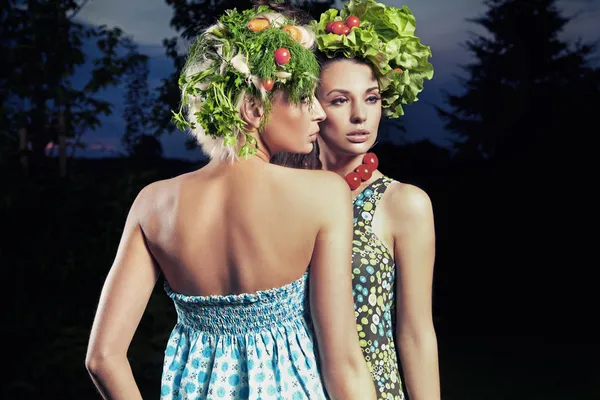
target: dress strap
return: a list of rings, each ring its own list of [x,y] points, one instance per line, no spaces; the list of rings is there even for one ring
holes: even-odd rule
[[[394,180],[386,176],[384,176],[380,178],[382,180],[373,186],[373,192],[374,190],[373,196],[375,199],[375,205],[374,209],[376,207],[383,196],[384,193]],[[374,214],[374,210],[373,208],[373,212]]]
[[[355,224],[360,220],[366,225],[370,225],[377,206],[384,193],[393,181],[394,180],[386,176],[382,176],[374,181],[363,190],[354,200],[354,220]]]

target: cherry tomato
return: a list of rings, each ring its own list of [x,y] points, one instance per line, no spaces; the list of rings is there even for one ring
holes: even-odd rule
[[[370,164],[362,164],[356,168],[354,172],[356,172],[360,177],[363,181],[370,179],[374,170],[373,166]]]
[[[347,26],[351,29],[351,28],[360,26],[360,20],[358,17],[354,16],[349,16],[346,21]]]
[[[275,60],[277,64],[282,65],[287,64],[289,61],[291,56],[289,50],[285,48],[278,48],[274,53]]]
[[[266,91],[271,91],[274,85],[274,83],[273,79],[269,78],[268,79],[264,79],[261,83],[263,87]]]
[[[335,21],[332,26],[332,32],[339,35],[343,34],[344,26],[346,26],[344,22],[340,21]]]
[[[346,181],[349,185],[352,191],[356,189],[360,186],[361,182],[360,176],[355,172],[351,172],[346,175],[345,179]]]
[[[363,159],[363,163],[369,165],[373,166],[373,170],[377,169],[378,165],[378,160],[377,156],[373,153],[366,153]]]

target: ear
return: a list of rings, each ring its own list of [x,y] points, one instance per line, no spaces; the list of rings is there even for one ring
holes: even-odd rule
[[[264,114],[264,108],[261,102],[252,96],[245,96],[240,108],[240,113],[241,117],[246,123],[249,130],[258,130],[262,118]]]

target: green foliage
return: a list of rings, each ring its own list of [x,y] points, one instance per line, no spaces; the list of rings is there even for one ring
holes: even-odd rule
[[[180,33],[180,37],[170,38],[163,41],[166,55],[173,61],[174,71],[169,77],[162,79],[162,83],[157,92],[157,96],[152,113],[153,134],[171,133],[176,129],[185,130],[185,126],[173,119],[173,110],[177,110],[180,105],[181,96],[179,86],[179,79],[188,54],[181,53],[180,49],[184,48],[210,25],[214,24],[219,17],[228,9],[236,8],[242,10],[250,7],[252,3],[248,0],[219,0],[215,1],[203,0],[165,0],[173,9],[173,15],[169,24]],[[321,13],[333,5],[333,0],[297,0],[290,3],[317,19]],[[186,147],[193,150],[197,146],[196,141],[190,138],[186,143]]]
[[[319,68],[314,54],[290,37],[281,27],[271,26],[259,32],[254,32],[248,29],[248,23],[260,14],[271,10],[267,7],[262,6],[255,9],[241,11],[229,10],[220,18],[217,26],[199,36],[191,47],[186,66],[193,70],[197,66],[202,66],[200,71],[188,74],[186,69],[179,79],[183,100],[178,112],[174,113],[173,121],[180,128],[195,128],[194,123],[187,122],[183,116],[182,111],[191,97],[201,98],[201,109],[194,114],[205,134],[215,137],[223,137],[227,146],[236,147],[239,133],[244,132],[246,141],[238,152],[240,156],[247,157],[256,153],[256,142],[245,130],[245,124],[236,108],[236,104],[240,95],[245,91],[265,103],[265,108],[270,109],[270,99],[260,88],[262,79],[272,79],[277,87],[286,91],[291,102],[297,103],[306,98],[312,98],[319,72]],[[280,48],[285,48],[289,50],[291,57],[288,63],[280,65],[275,62],[274,52]],[[295,21],[285,18],[282,25],[295,25]]]
[[[151,114],[155,99],[148,86],[148,77],[149,73],[147,57],[144,57],[131,64],[129,72],[126,76],[127,90],[125,96],[125,106],[122,114],[126,124],[125,131],[122,138],[122,142],[128,154],[133,155],[139,154],[140,146],[144,147],[149,141],[148,135],[151,131]]]
[[[65,117],[64,134],[78,142],[83,134],[98,127],[102,115],[112,114],[112,105],[97,95],[100,90],[121,83],[121,78],[130,72],[133,66],[146,62],[146,57],[138,53],[136,46],[119,28],[94,27],[78,23],[72,18],[87,2],[68,0],[33,0],[28,2],[10,1],[0,16],[0,52],[6,56],[0,66],[0,85],[3,89],[0,94],[0,133],[16,138],[19,127],[27,129],[28,140],[31,144],[31,164],[41,163],[46,145],[51,141],[58,142],[59,128],[57,118],[59,110],[63,110]],[[93,65],[87,82],[76,86],[71,80],[77,70],[86,63]],[[84,51],[84,42],[95,41],[100,55],[91,61]],[[8,154],[16,154],[19,140],[14,140],[9,143]]]
[[[461,95],[447,94],[448,109],[439,107],[438,112],[446,121],[446,127],[458,135],[455,145],[461,157],[482,157],[531,164],[542,161],[547,164],[570,149],[577,152],[594,136],[589,134],[589,127],[597,124],[595,116],[600,105],[600,69],[592,63],[596,46],[580,42],[570,43],[560,38],[561,32],[571,19],[562,16],[554,0],[526,1],[495,0],[486,2],[489,8],[484,15],[471,21],[487,30],[486,35],[475,35],[465,45],[474,57],[474,61],[463,68],[468,74],[462,82],[466,90]]]

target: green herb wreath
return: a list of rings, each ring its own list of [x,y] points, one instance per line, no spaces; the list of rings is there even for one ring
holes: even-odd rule
[[[263,100],[265,111],[264,123],[270,109],[270,93],[277,89],[284,89],[293,103],[297,103],[306,98],[312,99],[319,73],[319,67],[314,54],[310,49],[314,40],[314,33],[264,6],[239,12],[235,9],[226,11],[216,24],[198,37],[190,48],[187,61],[179,80],[183,100],[177,113],[173,111],[173,121],[180,130],[195,129],[194,123],[187,121],[182,110],[194,99],[200,102],[199,111],[193,113],[206,134],[215,137],[223,137],[225,146],[237,147],[239,133],[245,134],[245,142],[238,152],[239,157],[247,157],[256,154],[257,144],[255,139],[248,133],[236,107],[240,95],[245,92]]]

